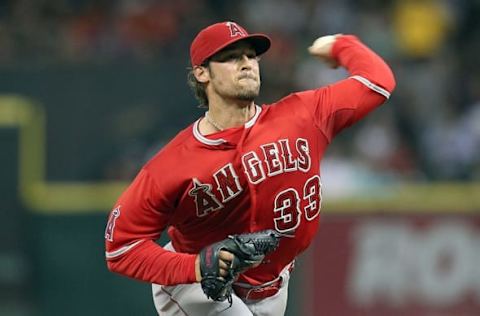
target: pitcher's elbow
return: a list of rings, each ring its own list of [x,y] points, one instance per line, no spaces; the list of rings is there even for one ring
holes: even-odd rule
[[[396,84],[396,79],[392,70],[389,67],[388,72],[388,73],[385,77],[384,83],[383,84],[384,88],[390,92],[391,93],[395,90]]]

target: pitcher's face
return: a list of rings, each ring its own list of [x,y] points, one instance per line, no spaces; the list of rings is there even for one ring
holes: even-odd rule
[[[229,46],[225,49],[216,54],[210,58],[209,77],[209,87],[210,93],[214,93],[223,98],[234,99],[245,101],[252,101],[258,96],[260,88],[259,60],[253,47],[247,42],[238,42]]]

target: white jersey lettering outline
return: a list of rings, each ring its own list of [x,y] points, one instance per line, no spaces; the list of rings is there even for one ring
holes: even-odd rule
[[[224,207],[222,203],[220,203],[216,197],[212,192],[212,185],[207,183],[201,183],[197,178],[193,178],[192,180],[194,187],[187,193],[193,197],[195,202],[197,214],[198,217],[206,216],[209,212],[216,211]],[[202,192],[207,195],[200,194]]]
[[[296,148],[299,155],[298,159],[298,169],[304,172],[308,172],[311,166],[311,162],[309,145],[307,140],[303,138],[298,138],[296,141]]]
[[[284,172],[292,172],[298,170],[298,162],[295,158],[294,160],[289,145],[289,140],[287,139],[280,139],[279,141],[282,152],[282,154],[284,165]]]
[[[228,163],[228,164],[219,169],[213,176],[216,182],[217,186],[217,190],[221,193],[222,197],[222,201],[223,203],[227,202],[240,194],[243,190],[240,184],[239,178],[234,169],[232,163]],[[232,182],[235,182],[233,187]]]
[[[279,150],[276,143],[268,143],[260,146],[263,152],[265,159],[266,160],[264,160],[268,170],[267,175],[271,177],[279,174],[283,173],[283,166],[281,162],[279,154]]]
[[[242,156],[242,162],[245,174],[247,175],[249,182],[253,184],[257,184],[261,182],[266,179],[265,173],[261,161],[255,151],[250,151]]]

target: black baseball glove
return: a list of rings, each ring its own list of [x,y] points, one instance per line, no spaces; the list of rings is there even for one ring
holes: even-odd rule
[[[281,234],[273,230],[266,230],[253,233],[248,233],[235,235],[231,235],[226,239],[208,246],[203,249],[200,253],[200,268],[202,277],[201,284],[203,290],[207,297],[217,301],[222,301],[227,300],[232,304],[232,285],[238,274],[253,266],[262,262],[266,254],[275,250],[278,246]],[[220,250],[224,250],[234,254],[234,259],[231,263],[226,277],[220,276],[219,255]]]

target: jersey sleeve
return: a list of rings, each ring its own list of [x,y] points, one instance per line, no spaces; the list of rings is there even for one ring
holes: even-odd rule
[[[351,34],[338,37],[332,48],[332,55],[339,63],[347,69],[351,76],[346,79],[318,89],[301,92],[297,94],[301,101],[313,115],[315,124],[326,136],[330,142],[337,133],[361,119],[371,111],[383,103],[388,99],[395,86],[395,80],[392,72],[388,65],[376,54]]]
[[[168,285],[191,283],[195,282],[195,254],[176,253],[166,250],[155,242],[167,226],[169,222],[173,208],[172,201],[161,189],[146,169],[142,169],[126,191],[121,195],[110,214],[105,233],[106,255],[107,265],[109,270],[137,279],[157,284]]]

